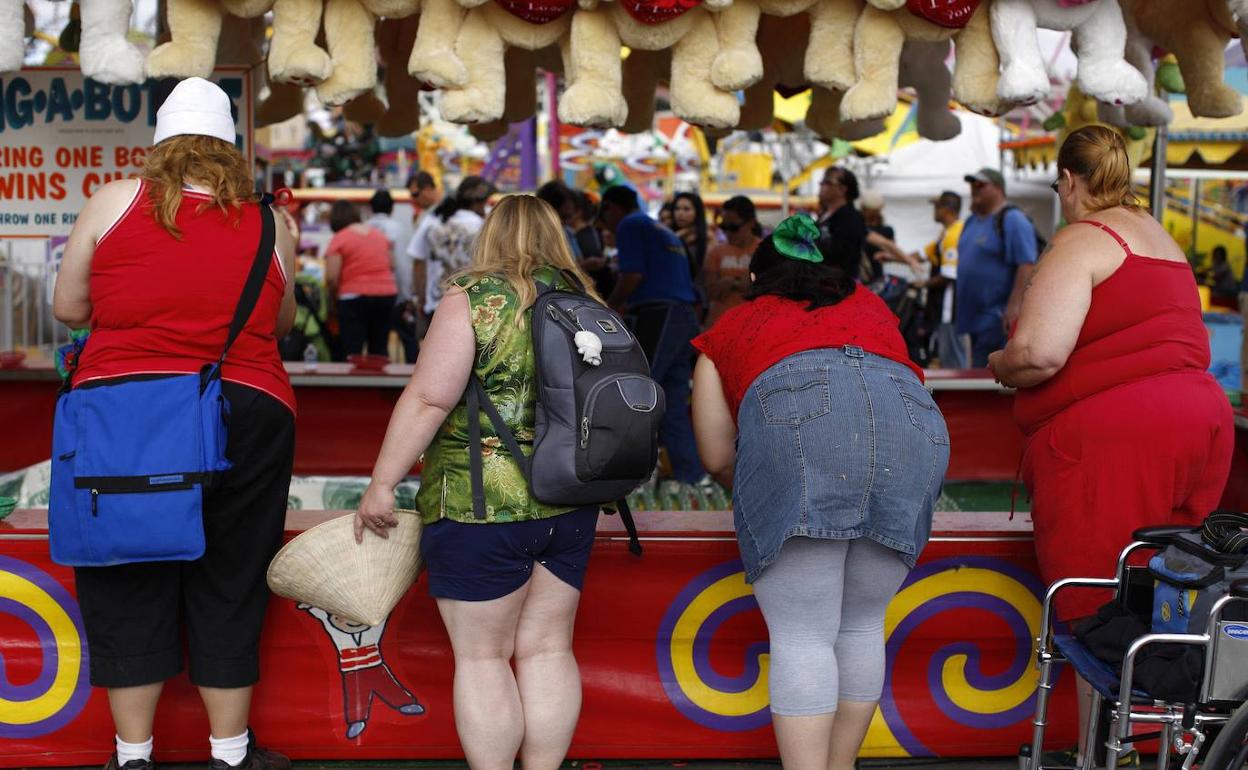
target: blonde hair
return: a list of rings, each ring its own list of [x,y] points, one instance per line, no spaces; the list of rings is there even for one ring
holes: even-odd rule
[[[468,276],[467,289],[487,276],[501,277],[510,284],[518,296],[517,328],[524,325],[524,313],[536,301],[536,290],[532,276],[539,268],[548,266],[573,276],[588,294],[601,301],[592,282],[580,267],[570,251],[563,226],[554,208],[544,201],[530,194],[514,194],[503,197],[490,213],[477,237],[471,266],[449,279],[448,284],[458,278]]]
[[[233,144],[214,137],[198,135],[180,135],[162,141],[148,152],[141,177],[149,183],[149,196],[157,222],[175,238],[181,239],[181,232],[175,222],[181,204],[183,184],[189,180],[208,188],[213,200],[200,206],[201,212],[211,205],[218,206],[225,213],[241,214],[242,203],[259,201],[251,171],[246,160]]]
[[[1139,203],[1133,192],[1132,170],[1123,139],[1117,131],[1102,125],[1093,124],[1081,128],[1071,133],[1063,143],[1058,155],[1058,170],[1066,170],[1085,179],[1089,195],[1087,205],[1090,213],[1116,207],[1140,208]]]

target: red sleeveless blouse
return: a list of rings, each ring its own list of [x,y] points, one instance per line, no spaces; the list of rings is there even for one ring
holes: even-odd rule
[[[1028,435],[1075,401],[1124,384],[1158,375],[1190,370],[1207,371],[1211,358],[1208,332],[1203,323],[1199,293],[1189,264],[1135,254],[1115,231],[1099,222],[1087,220],[1077,223],[1098,227],[1113,237],[1128,255],[1120,267],[1092,290],[1091,303],[1075,347],[1064,367],[1051,379],[1037,387],[1020,389],[1015,396],[1015,419]]]
[[[223,349],[232,318],[260,238],[260,212],[255,204],[224,213],[205,195],[185,190],[176,222],[183,235],[178,241],[154,219],[147,184],[141,181],[128,208],[96,244],[88,287],[92,304],[91,334],[74,375],[72,384],[133,374],[198,372],[204,364],[215,362]],[[275,248],[259,300],[243,330],[231,348],[223,368],[223,379],[268,393],[294,411],[296,399],[277,350],[276,321],[288,278]]]

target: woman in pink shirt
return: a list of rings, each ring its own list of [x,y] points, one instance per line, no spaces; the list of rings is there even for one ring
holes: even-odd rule
[[[343,351],[346,355],[363,353],[366,343],[369,354],[387,355],[391,311],[396,301],[397,286],[393,272],[390,242],[382,232],[360,222],[359,213],[355,204],[341,199],[333,204],[330,214],[331,229],[335,233],[326,250],[326,280],[330,297],[336,297]]]

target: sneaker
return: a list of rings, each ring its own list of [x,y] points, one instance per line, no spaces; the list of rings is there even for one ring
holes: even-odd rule
[[[137,759],[129,761],[123,765],[119,764],[117,755],[115,752],[110,758],[104,767],[104,770],[154,770],[154,763],[150,760]]]
[[[254,733],[248,729],[249,739],[248,751],[242,762],[237,765],[230,765],[222,760],[214,758],[210,761],[209,770],[291,770],[291,761],[285,755],[269,750],[258,747],[256,741]]]
[[[1045,752],[1042,756],[1041,763],[1043,767],[1068,768],[1078,768],[1078,751],[1075,747],[1070,749]],[[1117,768],[1133,768],[1140,767],[1141,761],[1138,751],[1132,748],[1118,757]]]

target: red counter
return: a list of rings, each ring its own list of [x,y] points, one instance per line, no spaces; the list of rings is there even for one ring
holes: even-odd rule
[[[591,562],[576,629],[575,647],[584,682],[584,708],[569,756],[582,759],[776,757],[768,712],[766,627],[744,580],[728,513],[641,513],[645,554],[632,557],[613,517],[604,517]],[[935,538],[889,610],[887,622],[889,673],[883,700],[863,751],[870,756],[1010,756],[1028,739],[1036,676],[1031,649],[1041,607],[1028,521],[1024,514],[937,514]],[[338,628],[283,599],[272,602],[263,641],[263,680],[257,689],[252,723],[266,743],[299,759],[459,758],[451,701],[452,658],[445,631],[421,580],[380,628]],[[104,695],[89,688],[80,614],[74,596],[71,571],[49,563],[43,512],[20,511],[0,524],[0,746],[0,767],[102,764],[111,750],[113,732]],[[204,760],[208,727],[196,694],[183,675],[167,686],[156,724],[156,758],[162,762]],[[1051,732],[1054,745],[1074,745],[1073,688],[1063,679]],[[339,668],[339,649],[364,647],[379,642],[383,664],[344,675]],[[329,514],[292,511],[287,530],[298,532]],[[417,702],[425,709],[419,716],[399,712],[399,707]]]
[[[411,365],[390,365],[381,373],[354,372],[348,364],[325,363],[308,373],[302,364],[287,363],[297,399],[295,475],[369,476],[393,408],[411,373]],[[949,426],[952,454],[948,478],[959,480],[1010,480],[1015,476],[1021,453],[1022,437],[1012,420],[1012,394],[994,383],[984,371],[928,371],[927,378]],[[6,440],[0,441],[0,473],[17,470],[48,459],[51,451],[51,426],[59,379],[50,367],[0,370],[0,421]]]

